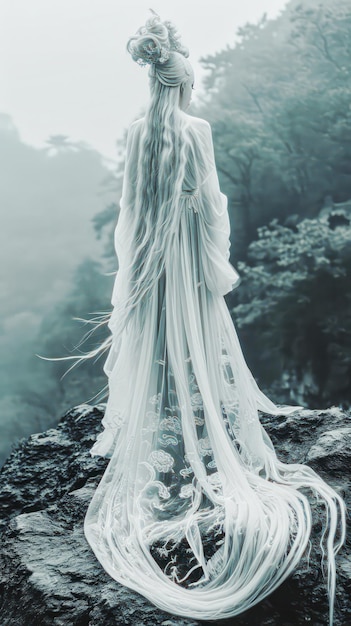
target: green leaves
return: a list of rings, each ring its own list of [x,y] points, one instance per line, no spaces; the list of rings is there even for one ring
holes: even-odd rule
[[[238,326],[242,331],[241,335],[249,350],[254,344],[258,347],[254,357],[255,369],[267,385],[272,384],[270,361],[278,346],[279,376],[282,380],[288,371],[302,389],[299,401],[310,403],[350,403],[351,391],[346,378],[351,375],[351,292],[349,279],[351,272],[351,242],[350,215],[345,207],[332,211],[323,213],[316,219],[305,219],[292,230],[274,221],[258,230],[258,239],[249,246],[247,262],[237,264],[242,281],[236,293],[237,302],[232,312]],[[305,390],[304,381],[307,363],[309,377],[313,382],[313,395],[310,384]],[[277,376],[276,366],[273,375]]]
[[[337,0],[323,4],[310,0],[305,0],[304,4],[290,3],[276,20],[261,19],[257,25],[247,24],[237,32],[238,43],[202,60],[208,71],[206,101],[195,113],[209,120],[212,125],[220,183],[230,202],[234,262],[245,258],[248,244],[256,238],[256,229],[275,218],[282,222],[293,212],[301,218],[316,217],[321,207],[323,196],[329,193],[337,203],[351,197],[350,163],[351,159],[351,47],[351,6],[349,0]]]

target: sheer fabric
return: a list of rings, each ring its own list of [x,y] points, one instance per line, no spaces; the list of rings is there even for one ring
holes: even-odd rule
[[[129,290],[129,270],[133,255],[132,210],[136,184],[138,153],[143,120],[136,121],[129,130],[121,209],[115,233],[115,244],[119,265],[111,300],[113,308],[109,324],[113,340],[104,367],[109,383],[109,395],[103,422],[104,429],[91,450],[91,454],[109,457],[109,464],[88,508],[84,527],[87,540],[104,568],[114,579],[139,592],[161,608],[172,613],[204,620],[220,619],[235,615],[255,604],[275,589],[294,569],[306,549],[311,529],[310,504],[299,488],[310,487],[326,506],[326,559],[329,575],[330,621],[335,581],[335,554],[343,540],[343,502],[310,468],[300,464],[286,465],[278,460],[270,439],[260,423],[258,410],[281,415],[294,411],[297,407],[277,407],[259,389],[245,362],[234,326],[223,296],[239,284],[239,276],[229,261],[230,229],[226,197],[220,190],[215,165],[210,125],[203,120],[183,114],[188,141],[188,158],[183,187],[173,221],[174,235],[164,253],[164,269],[139,307],[139,311],[126,325],[121,323]],[[334,538],[340,514],[342,521],[340,542]]]

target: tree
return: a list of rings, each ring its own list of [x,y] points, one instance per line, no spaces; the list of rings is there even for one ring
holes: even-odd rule
[[[217,161],[222,189],[229,197],[233,232],[233,260],[244,259],[248,245],[256,236],[256,229],[276,218],[283,224],[293,211],[301,218],[316,216],[321,208],[321,199],[329,192],[338,203],[351,196],[351,182],[349,174],[351,119],[350,99],[351,93],[350,69],[351,65],[351,50],[349,44],[351,33],[351,8],[348,0],[338,0],[332,4],[309,0],[303,3],[290,2],[283,13],[275,20],[267,20],[265,16],[255,25],[249,24],[238,30],[239,41],[232,47],[228,46],[217,54],[201,59],[209,73],[204,84],[208,91],[196,109],[196,114],[207,118],[212,124]]]
[[[312,406],[330,404],[351,404],[351,392],[349,382],[351,374],[351,292],[349,279],[351,268],[351,233],[350,226],[351,202],[323,213],[318,218],[302,220],[293,230],[283,226],[274,221],[259,230],[258,240],[250,244],[247,263],[238,264],[242,282],[236,293],[236,302],[232,312],[240,331],[240,335],[253,367],[265,386],[275,393],[277,399],[284,402],[292,400]]]

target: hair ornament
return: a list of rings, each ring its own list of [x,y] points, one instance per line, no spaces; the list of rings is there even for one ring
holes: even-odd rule
[[[168,31],[169,42],[171,50],[177,51],[183,55],[183,56],[188,57],[189,55],[189,51],[187,47],[182,44],[180,40],[181,36],[177,31],[176,26],[170,21],[165,21],[164,24]]]
[[[140,66],[145,66],[149,64],[163,63],[167,61],[170,55],[170,50],[169,46],[164,45],[160,45],[158,41],[148,33],[146,41],[140,45],[138,52],[138,57],[136,58],[133,57]]]
[[[152,9],[150,9],[153,15],[147,20],[145,26],[139,28],[135,36],[131,37],[127,44],[127,48],[133,59],[141,66],[163,64],[168,60],[172,51],[178,52],[188,57],[189,53],[187,48],[181,44],[180,37],[175,26],[169,21],[162,22],[160,16]]]

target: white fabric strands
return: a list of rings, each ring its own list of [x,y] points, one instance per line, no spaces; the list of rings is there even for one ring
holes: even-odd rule
[[[154,190],[155,204],[141,201],[140,146],[146,134],[144,118],[133,123],[129,130],[121,207],[115,234],[115,243],[119,264],[112,296],[113,309],[109,323],[112,341],[104,367],[110,385],[102,431],[90,453],[108,457],[110,462],[87,510],[84,527],[87,540],[102,566],[115,580],[140,593],[166,612],[201,620],[218,620],[239,614],[262,600],[290,575],[307,549],[311,528],[311,509],[303,488],[309,488],[325,507],[326,523],[322,542],[325,558],[332,625],[335,584],[335,555],[345,538],[344,501],[311,468],[300,464],[285,464],[277,458],[271,440],[259,422],[258,410],[277,415],[289,414],[298,407],[278,407],[260,391],[245,362],[233,323],[223,296],[239,284],[239,276],[229,261],[230,229],[226,196],[220,191],[214,158],[211,129],[207,122],[179,111],[178,123],[182,144],[183,187],[173,189],[171,197],[158,188]],[[154,211],[155,229],[149,233],[144,211]]]

